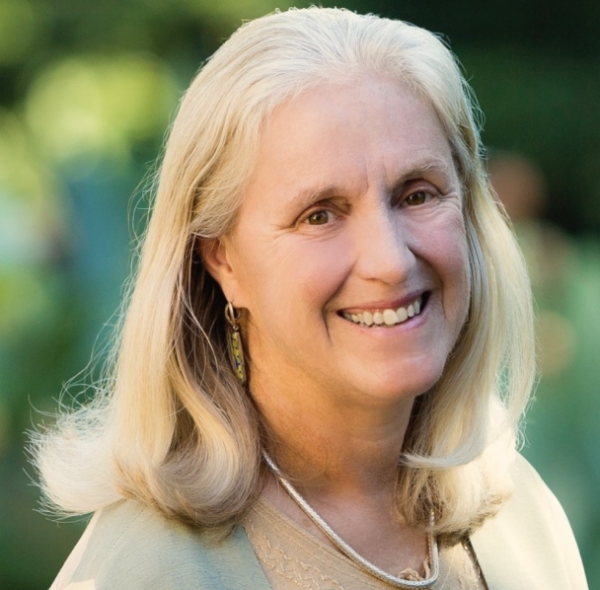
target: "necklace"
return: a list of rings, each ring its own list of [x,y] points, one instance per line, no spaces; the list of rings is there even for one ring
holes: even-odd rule
[[[319,528],[332,543],[336,547],[352,561],[362,569],[374,577],[402,589],[427,588],[435,583],[439,575],[439,560],[437,543],[432,533],[428,533],[428,547],[432,573],[430,577],[424,580],[414,581],[404,579],[389,574],[366,559],[357,552],[341,538],[304,498],[287,479],[283,477],[279,469],[267,453],[263,452],[264,460],[290,496],[306,514]],[[431,525],[435,521],[432,511],[431,516]]]

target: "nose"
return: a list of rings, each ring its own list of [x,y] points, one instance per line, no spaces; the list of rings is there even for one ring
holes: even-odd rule
[[[360,277],[366,280],[377,280],[387,284],[402,284],[408,277],[416,262],[416,257],[410,245],[410,233],[407,227],[402,222],[401,214],[395,209],[389,206],[381,205],[355,219],[356,226],[354,246],[355,250],[355,270]]]

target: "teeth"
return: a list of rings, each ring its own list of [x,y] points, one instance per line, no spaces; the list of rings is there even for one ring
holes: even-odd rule
[[[398,317],[395,311],[390,309],[386,309],[383,313],[383,319],[386,325],[390,326],[395,324],[398,323]]]
[[[420,314],[422,305],[422,297],[419,297],[418,299],[406,307],[401,307],[395,310],[391,309],[386,309],[381,311],[357,313],[353,314],[343,313],[344,317],[354,323],[370,327],[373,325],[380,326],[384,325],[391,326],[404,322],[408,319]]]

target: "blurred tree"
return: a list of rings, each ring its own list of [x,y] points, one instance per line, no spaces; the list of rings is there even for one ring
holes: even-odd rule
[[[600,346],[600,307],[597,302],[600,291],[600,241],[596,239],[576,239],[568,235],[559,227],[540,218],[547,201],[546,180],[533,161],[519,154],[499,152],[489,161],[489,173],[496,192],[514,223],[528,266],[537,308],[537,335],[540,381],[536,394],[537,401],[528,412],[525,454],[534,464],[565,507],[580,544],[591,582],[600,575],[600,570],[595,555],[600,547],[600,515],[595,498],[600,485],[600,450],[596,420],[600,413],[600,382],[597,357]]]

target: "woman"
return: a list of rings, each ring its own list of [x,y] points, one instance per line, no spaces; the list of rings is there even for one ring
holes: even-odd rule
[[[315,8],[273,14],[242,26],[205,65],[187,93],[168,141],[155,204],[120,340],[113,379],[92,405],[69,415],[39,441],[38,460],[48,498],[65,511],[96,514],[52,588],[252,588],[358,588],[581,589],[586,585],[576,546],[562,510],[534,472],[514,451],[517,423],[528,399],[533,377],[531,305],[525,271],[514,240],[490,192],[480,157],[481,148],[466,85],[449,51],[431,33],[406,24],[340,10]]]

